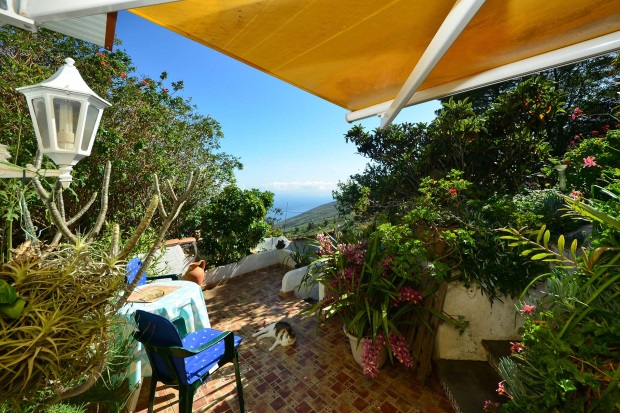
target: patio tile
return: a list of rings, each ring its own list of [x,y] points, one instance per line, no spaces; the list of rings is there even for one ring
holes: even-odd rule
[[[415,376],[400,364],[384,366],[376,380],[364,374],[351,355],[349,343],[342,331],[342,324],[335,320],[324,322],[317,330],[317,318],[307,318],[299,312],[309,305],[296,297],[280,298],[278,293],[285,270],[273,269],[235,279],[204,292],[212,327],[221,330],[233,330],[244,339],[239,348],[240,364],[246,409],[250,413],[350,413],[371,412],[402,413],[449,413],[453,411],[440,385],[431,379],[426,387],[416,384]],[[194,399],[193,412],[239,412],[233,365],[227,365],[216,372],[210,380],[199,388]],[[273,339],[255,340],[251,334],[266,325],[284,319],[296,330],[297,344],[287,347],[277,347],[269,353]],[[158,384],[155,401],[155,413],[173,413],[179,411],[176,402],[179,393],[170,387]],[[147,413],[148,386],[143,385],[137,413]]]

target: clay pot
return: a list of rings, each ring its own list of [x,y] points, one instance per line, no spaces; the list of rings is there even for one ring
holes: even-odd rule
[[[190,264],[187,271],[183,276],[182,279],[186,281],[192,281],[196,283],[202,287],[203,282],[205,274],[206,262],[203,260],[196,262]]]

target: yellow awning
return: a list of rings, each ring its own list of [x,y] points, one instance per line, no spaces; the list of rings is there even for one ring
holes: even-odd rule
[[[385,112],[399,93],[409,105],[561,64],[620,49],[620,0],[422,0],[185,0],[130,10],[138,15],[353,112],[349,120]],[[400,89],[409,82],[413,89],[408,93]],[[448,33],[451,27],[462,25],[455,33]],[[438,53],[436,65],[427,61]],[[437,43],[445,48],[444,55]],[[455,9],[466,8],[459,14]]]

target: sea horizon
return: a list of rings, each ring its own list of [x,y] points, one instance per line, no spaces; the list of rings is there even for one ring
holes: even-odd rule
[[[295,216],[299,215],[312,209],[331,202],[335,202],[331,194],[319,194],[317,195],[281,193],[274,196],[274,205],[271,209],[279,208],[282,210],[282,214],[277,216],[274,215],[272,211],[269,211],[267,217],[274,217],[280,220],[289,219]]]

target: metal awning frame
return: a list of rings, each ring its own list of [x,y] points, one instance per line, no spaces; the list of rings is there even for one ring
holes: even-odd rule
[[[620,50],[620,30],[600,37],[545,53],[499,67],[448,83],[422,90],[416,90],[399,109],[425,102],[446,97],[495,84],[518,77],[566,65],[594,57]],[[396,99],[374,105],[355,111],[349,112],[346,116],[347,122],[353,122],[374,116],[381,116],[389,111]]]
[[[409,101],[447,51],[462,32],[486,0],[460,0],[450,11],[406,81],[395,97],[391,102],[389,108],[385,112],[381,114],[381,128],[385,128],[391,124],[396,117]]]

